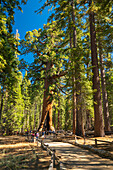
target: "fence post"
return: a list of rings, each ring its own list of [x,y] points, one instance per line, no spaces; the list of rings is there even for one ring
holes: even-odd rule
[[[36,141],[36,137],[34,137],[34,144]]]
[[[41,149],[43,146],[42,145],[43,141],[41,139]]]
[[[46,145],[47,147],[47,154],[49,157],[49,150],[48,146],[50,145]]]
[[[53,149],[53,168],[55,168],[55,149]]]
[[[40,156],[36,155],[36,165],[38,169],[39,160],[39,157]]]
[[[95,139],[95,147],[97,147],[97,139]]]
[[[84,146],[85,144],[85,135],[84,137]]]
[[[57,134],[55,132],[55,138],[57,138]]]
[[[37,146],[39,146],[39,142],[40,143],[37,139]]]
[[[75,145],[77,142],[77,138],[75,134]]]

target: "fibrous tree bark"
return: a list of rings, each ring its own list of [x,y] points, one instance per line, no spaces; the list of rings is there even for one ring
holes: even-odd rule
[[[57,125],[57,130],[61,129],[60,128],[60,100],[59,95],[58,97],[58,115],[57,122],[58,120]],[[58,95],[58,93],[56,94]]]
[[[65,75],[65,72],[63,72],[58,74],[51,76],[53,77],[48,76],[48,73],[47,76],[45,77],[44,86],[45,91],[44,89],[43,107],[42,112],[41,122],[39,128],[39,129],[41,132],[44,126],[44,123],[48,113],[49,115],[49,130],[54,131],[54,128],[52,124],[52,115],[53,99],[53,93],[54,89],[50,91],[49,88],[55,81],[55,79],[56,79]],[[46,72],[47,74],[49,70],[53,67],[53,64],[51,62],[47,62],[46,65]]]
[[[35,106],[34,115],[34,129],[36,129],[36,117],[37,109],[37,105],[35,101],[35,105],[34,108]]]
[[[103,57],[102,48],[100,40],[99,41],[99,54],[101,69],[101,81],[102,91],[103,103],[103,107],[104,119],[105,131],[110,131],[110,126],[109,113],[108,100],[106,88],[105,72],[103,61]]]
[[[56,130],[56,106],[54,106],[54,127]]]
[[[40,131],[42,131],[44,124],[47,114],[49,114],[49,129],[53,131],[54,129],[54,127],[52,125],[52,111],[53,99],[52,92],[49,91],[49,86],[50,86],[52,82],[47,75],[48,70],[50,70],[52,68],[53,64],[49,62],[47,62],[46,67],[46,75],[44,83],[44,91],[43,106],[42,113],[41,122],[39,128]]]
[[[72,90],[73,88],[72,93],[73,108],[73,134],[77,133],[76,132],[76,84],[75,73],[76,75],[75,71],[76,67],[74,62],[73,65],[74,63],[74,69],[72,71]],[[77,46],[77,37],[76,33],[75,18],[75,14],[74,10],[75,8],[74,1],[73,0],[71,1],[72,9],[72,19],[74,26],[72,29],[73,29],[73,38],[72,40],[71,38],[71,34],[70,37],[70,47],[71,49],[73,45],[73,48],[76,48]],[[73,40],[73,44],[71,41]],[[73,57],[75,57],[74,54]]]
[[[0,124],[1,122],[2,113],[3,107],[3,103],[4,93],[2,89],[1,99],[0,112]]]
[[[75,134],[75,133],[79,135],[82,135],[83,133],[83,129],[85,129],[81,126],[83,126],[83,122],[82,113],[81,109],[77,109],[78,106],[77,105],[78,102],[81,94],[77,95],[77,94],[80,89],[77,88],[77,81],[81,80],[80,79],[80,75],[79,72],[77,76],[77,72],[76,61],[75,57],[76,59],[76,54],[75,52],[72,54],[73,56],[72,55],[73,59],[73,67],[74,69],[72,71],[72,90],[73,88],[72,93],[73,109],[73,134]],[[77,34],[76,29],[75,14],[75,5],[74,0],[71,0],[72,10],[72,19],[74,26],[72,27],[73,33],[72,39],[70,39],[70,45],[71,49],[73,46],[74,51],[77,50]],[[80,83],[78,86],[80,87]],[[71,42],[72,40],[72,44]]]
[[[94,122],[94,135],[97,136],[101,136],[101,137],[105,135],[104,132],[103,116],[102,107],[101,96],[100,83],[99,76],[98,61],[97,54],[96,37],[95,24],[94,15],[94,11],[91,10],[89,14],[90,30],[91,46],[91,52],[92,64],[93,80],[93,84],[94,96],[93,94],[94,102],[94,119],[95,117]],[[91,6],[92,2],[92,0],[89,0],[89,6]]]
[[[48,91],[49,87],[50,85],[51,87],[52,82],[56,81],[55,80],[55,76],[56,78],[61,76],[64,74],[61,74],[53,76],[54,77],[53,80],[50,78],[49,77],[45,78],[45,88],[43,102],[43,106],[42,113],[41,122],[39,128],[39,129],[41,132],[44,126],[44,123],[47,116],[48,113],[49,119],[49,130],[54,131],[54,128],[52,124],[52,114],[53,100],[53,91]],[[47,67],[48,69],[46,70],[51,69],[49,68],[53,66],[49,63],[48,62],[49,67]]]

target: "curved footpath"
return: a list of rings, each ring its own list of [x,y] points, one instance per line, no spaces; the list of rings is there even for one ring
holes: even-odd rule
[[[95,169],[97,170],[99,169],[104,170],[109,169],[113,170],[113,161],[109,159],[103,158],[89,151],[77,146],[73,145],[69,143],[58,142],[54,142],[49,138],[52,138],[48,136],[44,141],[45,144],[49,145],[49,147],[56,150],[56,154],[59,156],[61,156],[60,160],[63,165],[61,169],[65,169],[69,170],[70,169],[74,170],[79,169],[83,170],[84,169],[91,170]]]

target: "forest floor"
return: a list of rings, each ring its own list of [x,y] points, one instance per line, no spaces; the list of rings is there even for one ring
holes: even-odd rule
[[[96,137],[90,136],[85,138],[85,145],[89,145],[94,147],[95,148],[103,150],[108,151],[112,154],[113,154],[113,134],[111,135],[107,135],[104,137]],[[77,139],[77,143],[81,144],[82,146],[84,143],[84,139]],[[95,139],[97,139],[97,146],[95,146]],[[72,140],[73,142],[76,140]],[[70,139],[69,141],[71,141]],[[104,142],[105,141],[107,142]],[[109,143],[110,142],[112,143]]]
[[[38,170],[44,169],[44,170],[48,169],[50,164],[51,158],[52,157],[48,156],[46,151],[42,150],[40,146],[36,146],[38,145],[35,143],[31,143],[26,140],[26,137],[22,136],[18,136],[14,135],[15,136],[8,136],[4,137],[0,136],[0,170],[12,170],[21,169],[21,170],[25,169],[29,170],[36,169],[40,169]],[[36,155],[38,155],[38,160]]]
[[[113,134],[109,135],[105,135],[105,137],[95,137],[92,135],[88,135],[90,136],[85,137],[85,145],[89,145],[95,148],[95,149],[104,150],[110,152],[112,155],[113,153]],[[72,137],[69,136],[69,139],[68,136],[66,137],[61,136],[57,138],[57,141],[68,142],[74,144],[75,144],[75,136],[72,135]],[[82,138],[77,138],[76,141],[79,145],[84,145],[84,139]],[[95,139],[97,139],[97,146],[95,146]],[[53,139],[54,142],[56,139]]]
[[[47,151],[43,150],[42,150],[40,146],[37,146],[37,143],[34,143],[28,142],[25,136],[20,136],[15,135],[11,136],[4,136],[6,137],[0,136],[0,170],[11,170],[22,169],[20,170],[27,169],[27,170],[34,169],[39,169],[39,170],[43,169],[45,170],[49,168],[51,160],[51,156],[49,156],[47,155]],[[103,142],[97,142],[98,144],[96,148],[108,151],[112,154],[113,154],[113,135],[108,135],[102,138],[103,137],[100,137],[96,138],[98,140],[102,140],[112,142],[112,144],[107,143]],[[94,140],[95,139],[93,136],[90,136],[86,138],[85,142],[86,145],[90,145],[94,147],[95,147]],[[74,138],[70,139],[71,138],[63,138],[61,137],[56,140],[55,138],[51,136],[51,140],[53,139],[57,141],[63,141],[71,143],[75,143],[75,142]],[[82,145],[84,144],[84,140],[82,139],[77,139],[77,143],[81,144]],[[37,156],[38,154],[38,158],[37,160]]]

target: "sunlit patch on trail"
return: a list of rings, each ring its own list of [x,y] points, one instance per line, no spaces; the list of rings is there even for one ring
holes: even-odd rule
[[[44,144],[51,146],[49,147],[56,146],[62,146],[65,147],[63,146],[68,147],[72,147],[72,145],[68,143],[55,142],[51,143],[46,143]]]

